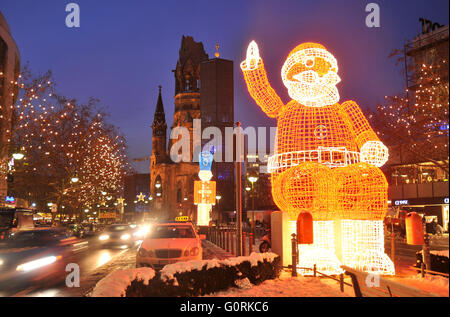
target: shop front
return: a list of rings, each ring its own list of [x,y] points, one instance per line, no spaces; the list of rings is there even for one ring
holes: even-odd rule
[[[449,197],[435,197],[433,198],[421,198],[401,199],[397,199],[391,200],[390,206],[395,209],[401,211],[411,212],[415,212],[423,216],[427,224],[435,222],[441,226],[444,232],[448,232],[449,222]]]

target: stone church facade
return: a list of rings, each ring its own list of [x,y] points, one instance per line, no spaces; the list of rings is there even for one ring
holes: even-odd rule
[[[162,97],[161,87],[159,87],[159,93],[152,126],[152,151],[150,168],[151,186],[150,191],[153,198],[151,207],[150,216],[163,220],[172,220],[177,216],[189,216],[195,222],[197,207],[194,203],[194,181],[198,179],[199,164],[192,160],[194,153],[198,153],[201,144],[194,144],[193,137],[193,119],[202,119],[201,100],[201,94],[206,97],[209,92],[201,92],[201,80],[200,71],[202,63],[225,61],[231,64],[231,79],[227,85],[232,85],[232,62],[216,58],[210,60],[201,42],[195,42],[191,36],[183,36],[178,60],[174,71],[175,81],[175,91],[174,100],[175,110],[171,130],[180,127],[186,128],[190,134],[190,154],[189,161],[173,162],[170,157],[170,150],[176,139],[170,139],[167,130],[167,125]],[[233,125],[233,91],[224,98],[232,100],[225,107],[230,114],[230,124]],[[234,196],[230,198],[232,204]]]

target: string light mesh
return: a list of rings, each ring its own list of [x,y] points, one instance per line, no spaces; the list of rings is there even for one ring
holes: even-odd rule
[[[246,82],[247,82],[249,93],[266,114],[270,117],[276,117],[283,104],[280,98],[275,91],[270,85],[267,76],[262,59],[259,59],[258,66],[255,70],[247,70],[247,66],[244,61],[241,65],[241,67],[244,71],[244,77]]]
[[[290,97],[307,106],[320,107],[336,103],[339,99],[339,94],[335,85],[341,80],[337,74],[338,68],[336,59],[322,45],[315,43],[303,43],[290,52],[281,70],[281,76],[284,84],[288,89]]]
[[[395,271],[394,264],[384,252],[384,228],[383,221],[379,220],[341,220],[342,232],[342,252],[343,264],[357,269],[362,271],[378,273],[386,275],[394,275]]]
[[[303,265],[315,265],[328,272],[340,272],[340,263],[336,255],[335,242],[339,240],[346,252],[339,255],[351,266],[368,268],[372,271],[392,272],[389,258],[384,255],[383,241],[378,238],[383,236],[383,228],[376,225],[358,227],[361,220],[377,223],[383,218],[387,209],[387,183],[384,175],[377,167],[381,166],[388,160],[388,152],[371,127],[357,103],[352,100],[339,104],[339,95],[336,86],[339,81],[337,61],[322,45],[314,43],[305,43],[298,46],[289,54],[281,72],[282,79],[292,100],[285,105],[270,85],[256,42],[251,42],[247,51],[247,59],[240,64],[250,94],[266,114],[278,118],[275,155],[268,159],[268,168],[271,173],[272,191],[274,201],[281,210],[289,213],[291,220],[296,220],[300,212],[307,211],[313,215],[315,245],[301,246]],[[334,231],[333,220],[349,221],[346,225],[348,230],[357,230],[356,237]],[[359,248],[349,248],[353,244]],[[353,229],[352,222],[357,223]]]
[[[330,206],[338,215],[340,219],[375,220],[383,220],[387,209],[387,192],[388,184],[382,171],[374,166],[367,163],[356,163],[343,168],[338,168],[333,170],[333,177],[330,178],[332,182],[333,190],[330,191],[331,201]]]
[[[313,221],[314,239],[314,243],[311,245],[298,245],[298,250],[299,258],[297,268],[299,274],[304,275],[312,275],[313,271],[307,269],[313,269],[315,263],[316,265],[316,269],[321,272],[330,275],[343,273],[340,262],[335,253],[335,244],[334,240],[329,238],[335,236],[334,221]],[[296,229],[296,221],[291,221],[291,230],[293,233],[297,233]]]
[[[281,173],[272,173],[272,192],[274,200],[277,205],[281,210],[289,212],[290,220],[296,220],[300,212],[307,211],[311,213],[314,220],[328,220],[328,202],[329,204],[328,193],[330,184],[328,180],[331,171],[327,166],[313,162],[305,162],[293,168],[290,168]]]
[[[386,146],[380,142],[372,141],[368,141],[361,147],[361,160],[363,161],[379,167],[383,166],[387,162],[388,156],[388,150]]]

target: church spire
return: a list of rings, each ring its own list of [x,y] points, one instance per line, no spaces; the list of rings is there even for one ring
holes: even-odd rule
[[[156,106],[155,112],[154,114],[153,129],[155,129],[155,126],[166,125],[165,115],[164,108],[162,100],[161,91],[162,86],[160,85],[158,86],[159,90],[159,93]]]
[[[167,125],[165,117],[164,107],[162,101],[161,86],[158,86],[159,92],[152,127],[153,134],[152,139],[152,166],[155,164],[166,161],[166,137]]]

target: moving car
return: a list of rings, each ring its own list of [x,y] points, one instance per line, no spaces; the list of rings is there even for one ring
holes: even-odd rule
[[[155,224],[146,235],[137,253],[136,262],[136,267],[147,267],[160,268],[167,264],[184,261],[193,260],[202,260],[202,249],[201,240],[205,239],[205,235],[198,235],[191,222],[171,222],[167,223]]]
[[[57,276],[65,276],[65,264],[74,253],[81,249],[83,243],[78,239],[65,230],[50,228],[43,229],[23,230],[12,233],[9,238],[2,243],[0,247],[0,288],[2,289],[19,285],[24,285],[28,286],[39,282],[40,286],[43,282],[53,280]]]
[[[85,230],[82,225],[78,224],[70,224],[69,223],[68,228],[73,234],[75,236],[79,238],[84,238],[85,234]]]
[[[127,224],[113,224],[106,227],[98,237],[98,243],[102,246],[108,246],[131,247],[136,243],[135,230],[134,228]]]

